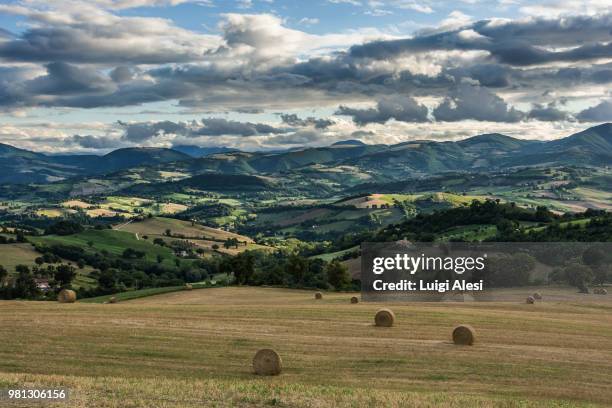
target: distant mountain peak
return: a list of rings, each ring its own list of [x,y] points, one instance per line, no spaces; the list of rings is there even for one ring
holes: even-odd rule
[[[351,139],[349,140],[339,141],[332,144],[331,146],[364,146],[367,144],[357,139]]]
[[[203,147],[195,145],[173,145],[172,149],[191,156],[197,158],[205,157],[217,154],[222,154],[226,153],[237,152],[237,149],[222,146],[220,147]]]

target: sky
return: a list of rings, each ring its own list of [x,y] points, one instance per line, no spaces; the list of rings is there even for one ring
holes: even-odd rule
[[[612,119],[612,3],[608,0],[459,0],[455,1],[425,0],[0,0],[0,143],[48,153],[82,152],[102,154],[117,148],[133,146],[171,147],[176,145],[227,146],[250,151],[328,145],[341,140],[357,139],[367,143],[397,143],[410,140],[456,140],[480,134],[497,132],[520,138],[547,140],[562,137]]]

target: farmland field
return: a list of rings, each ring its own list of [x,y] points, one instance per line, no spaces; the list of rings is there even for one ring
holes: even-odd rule
[[[546,406],[606,406],[612,399],[612,309],[610,299],[593,296],[584,302],[521,304],[514,303],[392,304],[398,321],[393,328],[377,328],[372,325],[373,314],[382,305],[369,303],[349,304],[350,293],[326,293],[322,301],[315,301],[310,291],[263,288],[233,287],[174,292],[111,305],[78,303],[70,305],[42,302],[1,301],[0,306],[0,388],[15,386],[63,386],[72,389],[69,407],[102,407],[299,406],[447,406]],[[284,371],[279,377],[257,377],[251,373],[251,360],[256,350],[266,347],[275,348],[283,357]],[[475,346],[454,346],[449,340],[453,325],[467,322],[476,328],[478,335]]]

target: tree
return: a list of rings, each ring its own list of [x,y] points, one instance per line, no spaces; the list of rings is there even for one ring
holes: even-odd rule
[[[8,276],[8,272],[1,264],[0,267],[0,287],[2,287],[4,279]]]
[[[101,271],[98,279],[98,283],[101,290],[106,293],[111,293],[116,291],[116,285],[117,271],[113,269],[109,269],[105,271]]]
[[[292,277],[295,284],[302,285],[305,277],[308,271],[308,260],[305,258],[298,255],[291,255],[287,261],[285,268],[285,272]]]
[[[61,264],[57,266],[55,271],[54,278],[60,287],[69,287],[71,283],[76,276],[76,272],[75,268],[69,265]]]
[[[63,235],[70,235],[82,232],[84,229],[82,225],[76,222],[68,220],[64,220],[56,223],[50,226],[45,230],[45,234],[50,235],[48,234]]]
[[[333,260],[327,265],[326,270],[328,280],[329,284],[333,286],[336,290],[340,290],[348,286],[351,282],[351,278],[348,272],[348,268],[338,260]]]
[[[587,285],[593,280],[593,274],[592,270],[588,267],[584,265],[576,263],[573,263],[568,265],[565,269],[565,274],[568,281],[570,285],[577,287],[580,291],[584,293],[588,293],[588,289]]]
[[[134,250],[136,249],[130,248],[126,248],[121,256],[126,259],[140,259],[142,258],[146,255],[144,251]]]
[[[166,229],[165,231],[165,235],[167,236],[171,236],[172,234],[171,229]]]
[[[40,293],[32,275],[29,268],[25,265],[17,265],[16,268],[18,275],[15,281],[14,291],[13,293],[14,297],[28,299],[32,299],[38,297]]]
[[[16,232],[16,241],[20,243],[28,242],[23,231],[19,230],[17,231]]]
[[[160,264],[163,262],[164,258],[161,254],[158,254],[156,258],[157,259],[157,263]]]
[[[255,271],[255,255],[250,251],[246,251],[232,258],[230,262],[231,264],[231,269],[233,270],[236,281],[236,283],[240,284],[247,284],[251,283],[252,278]]]
[[[607,279],[608,272],[609,270],[609,266],[603,249],[598,247],[591,246],[585,250],[585,251],[582,255],[582,259],[583,263],[587,265],[591,268],[594,273],[593,282],[600,285],[604,283]]]

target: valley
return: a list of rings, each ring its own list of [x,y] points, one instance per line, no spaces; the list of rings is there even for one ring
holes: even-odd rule
[[[418,141],[389,145],[369,145],[353,140],[322,147],[267,153],[224,150],[124,148],[102,156],[49,156],[3,146],[0,152],[10,171],[25,175],[17,167],[48,164],[49,168],[28,181],[21,176],[0,183],[0,223],[7,245],[0,245],[0,253],[9,254],[0,262],[14,279],[21,264],[33,269],[33,275],[54,276],[57,263],[74,269],[74,286],[85,297],[190,283],[207,285],[221,277],[227,282],[298,287],[358,288],[360,242],[397,240],[434,241],[564,240],[609,239],[608,223],[612,197],[612,125],[604,124],[567,137],[547,142],[536,142],[495,134],[480,135],[457,142]],[[339,282],[327,280],[328,268],[345,269]],[[530,161],[536,155],[556,158],[534,166]],[[56,262],[35,264],[35,258],[57,256]],[[55,174],[53,179],[41,180],[40,174]],[[54,172],[61,165],[64,177]],[[297,267],[307,271],[294,276]]]

